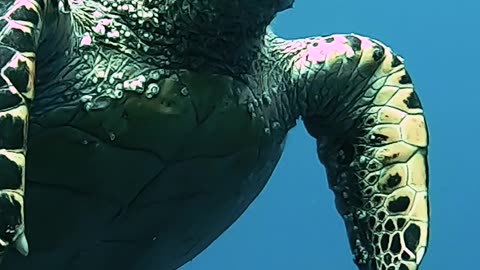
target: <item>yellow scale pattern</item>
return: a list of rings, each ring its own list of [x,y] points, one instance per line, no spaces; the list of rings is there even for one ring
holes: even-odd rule
[[[3,221],[7,220],[2,226],[0,233],[0,258],[2,258],[6,248],[14,242],[18,251],[24,255],[28,254],[28,245],[25,238],[24,229],[23,199],[25,182],[25,161],[28,126],[28,103],[32,101],[34,96],[35,56],[35,51],[25,50],[25,48],[37,48],[43,12],[42,7],[46,5],[36,0],[8,0],[3,2],[0,11],[0,25],[4,25],[0,30],[0,54],[4,59],[0,71],[0,90],[0,97],[2,104],[0,111],[0,120],[11,119],[11,121],[22,128],[18,129],[9,128],[6,121],[1,122],[0,129],[0,135],[2,142],[0,153],[1,162],[0,167],[2,178],[0,182],[0,206],[3,212],[10,213],[8,217],[2,216]],[[24,139],[21,147],[9,147],[8,141],[15,137]],[[13,189],[10,183],[6,189],[6,180],[19,182]],[[16,176],[17,174],[20,179],[8,179]],[[6,56],[11,56],[10,59],[5,59]],[[12,103],[6,100],[16,100]],[[12,40],[17,42],[12,44]]]
[[[414,89],[401,59],[397,67],[393,66],[395,56],[390,49],[382,44],[374,42],[383,47],[385,54],[383,61],[369,81],[370,88],[365,93],[375,92],[373,103],[366,112],[367,116],[359,127],[370,131],[361,140],[366,149],[361,156],[357,156],[354,160],[359,163],[364,172],[357,171],[362,183],[360,183],[363,199],[369,200],[363,210],[367,212],[367,217],[371,217],[371,248],[374,258],[374,263],[378,269],[395,270],[416,270],[424,255],[428,240],[428,227],[429,217],[427,188],[428,178],[427,158],[428,134],[423,111],[420,105],[414,106],[409,106],[408,100],[415,96]],[[372,60],[374,52],[372,42],[363,37],[357,36],[362,42],[362,56],[358,66],[369,66],[363,62]],[[378,199],[379,205],[375,205],[375,195]],[[381,143],[376,143],[378,138],[382,138]]]
[[[318,141],[319,157],[326,167],[331,189],[335,192],[338,210],[345,221],[352,251],[359,269],[374,270],[417,270],[425,253],[428,240],[429,209],[428,202],[428,172],[427,157],[428,133],[422,108],[403,62],[391,49],[377,41],[359,35],[351,34],[330,36],[290,41],[277,39],[279,56],[289,60],[288,66],[299,87],[296,96],[306,96],[308,101],[300,110],[308,130]],[[356,123],[348,130],[339,131],[345,120]],[[332,102],[332,97],[342,94],[344,101],[339,97]],[[348,95],[359,95],[353,102]],[[312,78],[308,84],[304,78]]]

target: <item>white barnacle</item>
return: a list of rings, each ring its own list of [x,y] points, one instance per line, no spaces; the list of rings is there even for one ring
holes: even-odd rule
[[[248,111],[249,113],[253,113],[254,111],[254,105],[252,103],[248,103],[248,107],[247,105]]]
[[[121,99],[123,96],[123,91],[119,90],[114,90],[113,93],[113,97],[119,99]]]
[[[252,119],[258,116],[257,115],[255,112],[255,108],[253,104],[254,103],[249,102],[247,105],[247,111],[249,112]]]
[[[180,91],[180,93],[184,96],[188,96],[189,92],[187,88],[185,87],[183,87]]]
[[[367,215],[365,211],[357,210],[356,213],[356,215],[358,219],[362,219],[366,218]]]
[[[112,141],[114,141],[116,138],[115,132],[114,134],[111,130],[109,133],[108,131],[109,139]]]
[[[155,80],[158,80],[160,77],[160,73],[156,70],[155,70],[150,73],[150,77]]]
[[[85,95],[81,97],[80,96],[80,101],[83,103],[91,101],[93,98],[91,95]]]
[[[152,96],[158,94],[159,90],[160,90],[160,88],[157,83],[152,83],[148,85],[146,92],[146,96],[149,97],[154,97]]]
[[[93,103],[92,102],[88,102],[84,104],[84,108],[86,111],[90,111],[93,107]]]
[[[98,84],[96,88],[96,91],[99,93],[107,92],[107,94],[110,89],[106,88],[103,84]],[[98,100],[100,98],[97,98],[94,100]]]
[[[357,248],[357,252],[356,250],[357,255],[360,255],[359,262],[359,263],[363,264],[367,263],[368,257],[368,253],[361,243],[361,241],[357,239],[356,238],[355,245]]]
[[[267,93],[263,93],[262,96],[262,102],[267,105],[267,106],[271,104],[272,101],[270,95]]]
[[[150,10],[149,10],[145,13],[144,17],[147,18],[152,18],[153,16],[153,12]]]
[[[361,155],[363,156],[360,156],[359,163],[361,164],[365,164],[369,161],[368,160],[365,156]]]

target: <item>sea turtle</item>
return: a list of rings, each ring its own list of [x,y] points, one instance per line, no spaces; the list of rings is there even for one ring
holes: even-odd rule
[[[359,269],[384,269],[407,270],[417,269],[426,250],[428,237],[427,156],[428,135],[422,108],[402,59],[379,41],[355,34],[335,35],[294,40],[281,39],[268,26],[276,14],[292,6],[293,0],[1,0],[0,5],[0,240],[3,270],[47,269],[52,270],[117,269],[128,270],[177,269],[200,253],[238,218],[264,187],[281,155],[287,133],[301,118],[309,132],[318,142],[318,156],[327,169],[329,185],[336,196],[336,207],[344,220],[355,262]],[[9,251],[14,246],[19,252]]]

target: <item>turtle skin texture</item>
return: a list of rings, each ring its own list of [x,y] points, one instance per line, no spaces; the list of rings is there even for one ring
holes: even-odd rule
[[[427,249],[429,220],[427,151],[428,135],[423,109],[402,59],[383,43],[354,34],[286,40],[275,35],[268,26],[277,13],[291,6],[292,0],[118,0],[9,0],[0,3],[0,240],[1,270],[29,270],[33,269],[74,270],[86,269],[165,270],[177,269],[203,251],[243,213],[265,186],[280,158],[288,131],[302,118],[308,131],[317,141],[318,156],[326,169],[330,187],[335,195],[337,209],[344,220],[355,265],[362,270],[417,270]]]

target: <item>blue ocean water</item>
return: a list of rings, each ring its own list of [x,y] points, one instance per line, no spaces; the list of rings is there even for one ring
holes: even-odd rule
[[[347,1],[297,0],[293,9],[281,13],[274,23],[274,31],[284,37],[292,38],[339,33],[356,33],[380,40],[406,59],[406,64],[424,106],[430,131],[430,177],[431,227],[430,245],[421,270],[479,269],[478,252],[480,217],[480,173],[475,171],[480,165],[480,17],[480,2],[471,0],[442,1],[420,0],[389,1],[379,0]],[[181,270],[262,270],[266,269],[285,270],[316,270],[320,269],[351,270],[356,269],[352,261],[343,222],[334,207],[332,192],[328,189],[324,169],[317,160],[314,140],[306,134],[303,126],[300,122],[289,136],[283,158],[268,185],[253,204],[238,221],[203,253]]]

